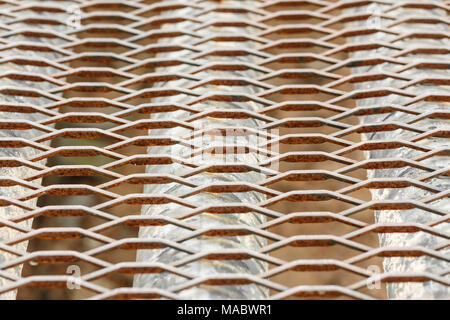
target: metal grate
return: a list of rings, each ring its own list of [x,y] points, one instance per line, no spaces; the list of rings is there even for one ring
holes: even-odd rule
[[[387,1],[383,0],[175,1],[5,1],[0,2],[1,15],[0,58],[0,197],[0,298],[130,299],[135,298],[269,298],[276,299],[303,298],[448,298],[449,182],[448,6],[445,1]]]

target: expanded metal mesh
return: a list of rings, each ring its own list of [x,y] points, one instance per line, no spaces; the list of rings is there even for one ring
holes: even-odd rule
[[[259,299],[320,298],[450,298],[448,286],[449,148],[448,9],[445,1],[308,1],[294,0],[264,1],[1,1],[0,72],[0,298],[90,298],[97,299],[166,298]]]

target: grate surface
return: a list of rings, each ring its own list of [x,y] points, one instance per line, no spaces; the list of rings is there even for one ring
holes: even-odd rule
[[[1,1],[0,69],[0,297],[34,297],[33,292],[63,291],[62,298],[246,298],[384,298],[387,283],[389,298],[449,298],[448,284],[449,202],[448,164],[449,148],[448,6],[445,1],[144,1]]]

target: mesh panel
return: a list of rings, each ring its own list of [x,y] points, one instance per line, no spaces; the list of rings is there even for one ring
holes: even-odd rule
[[[113,299],[152,298],[262,299],[331,298],[345,299],[428,298],[450,299],[448,275],[448,147],[448,7],[444,1],[193,1],[2,1],[0,48],[0,297],[8,299]]]

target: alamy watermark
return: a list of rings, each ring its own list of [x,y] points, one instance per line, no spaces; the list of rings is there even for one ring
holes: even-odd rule
[[[67,289],[72,290],[76,290],[81,289],[81,268],[77,265],[70,265],[66,270],[66,274],[70,275],[66,283]],[[380,267],[376,265],[370,265],[366,270],[373,275],[370,277],[371,281],[367,285],[368,290],[376,290],[381,289],[381,276],[382,272]]]
[[[79,266],[75,265],[70,265],[66,270],[66,274],[67,274],[71,275],[67,281],[66,283],[67,287],[69,290],[80,289],[81,287],[81,269]]]
[[[68,26],[75,29],[81,27],[81,20],[82,12],[79,6],[75,4],[68,7],[67,7],[66,11],[69,15],[68,19],[66,21],[67,26]]]

